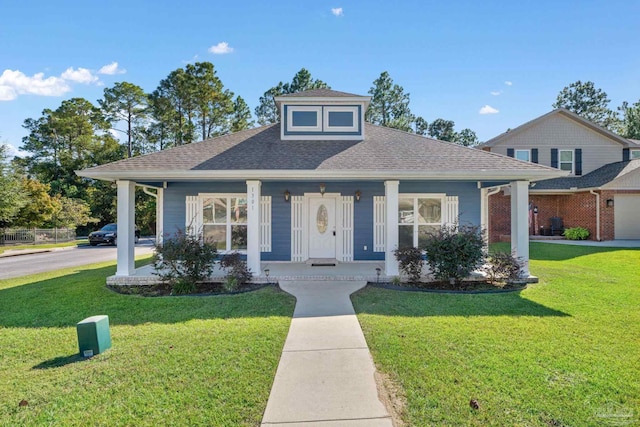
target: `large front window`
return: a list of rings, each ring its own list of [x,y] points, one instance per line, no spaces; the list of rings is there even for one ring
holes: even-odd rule
[[[219,251],[237,250],[247,250],[247,202],[246,195],[207,195],[201,197],[203,221],[202,219],[204,240],[215,242],[216,246]]]
[[[410,197],[404,196],[399,197],[398,214],[398,225],[399,229],[398,242],[400,248],[411,247],[422,247],[428,234],[440,228],[442,224],[442,219],[443,197],[439,195],[419,195]]]

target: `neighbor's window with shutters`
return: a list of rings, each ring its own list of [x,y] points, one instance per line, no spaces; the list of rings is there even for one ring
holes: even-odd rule
[[[215,241],[218,251],[235,250],[247,250],[247,202],[246,195],[208,195],[201,197],[202,205],[202,218],[203,236],[205,240]]]
[[[559,167],[561,170],[573,172],[574,168],[574,154],[573,150],[559,150]]]
[[[440,228],[442,224],[442,219],[443,197],[438,195],[434,196],[428,195],[421,195],[413,197],[399,197],[398,219],[399,235],[398,245],[400,248],[409,247],[421,247],[424,240],[429,233]]]

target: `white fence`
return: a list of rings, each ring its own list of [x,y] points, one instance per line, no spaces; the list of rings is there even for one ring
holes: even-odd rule
[[[31,244],[54,243],[71,241],[76,239],[76,234],[75,229],[60,228],[48,229],[28,228],[30,229],[0,229],[0,245],[27,244]]]

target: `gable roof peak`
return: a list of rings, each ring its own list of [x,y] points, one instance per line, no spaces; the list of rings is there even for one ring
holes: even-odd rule
[[[512,135],[517,134],[553,116],[561,115],[606,137],[611,139],[626,148],[633,145],[631,141],[620,136],[594,123],[565,108],[558,108],[551,111],[525,123],[515,128],[507,130],[507,131],[487,141],[479,146],[480,148],[485,147],[493,147]]]

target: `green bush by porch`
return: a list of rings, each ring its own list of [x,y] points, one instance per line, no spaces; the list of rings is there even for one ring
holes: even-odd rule
[[[104,287],[105,277],[114,273],[113,264],[100,264],[0,282],[0,425],[185,425],[252,426],[260,422],[269,394],[294,307],[294,298],[270,288],[237,296],[149,298],[116,294]],[[79,359],[75,323],[94,314],[109,314],[113,347],[99,356],[86,360]],[[20,400],[27,400],[27,406],[19,407]]]
[[[540,276],[541,282],[520,293],[493,295],[441,295],[399,292],[368,288],[353,296],[354,305],[377,367],[396,381],[406,396],[407,404],[404,418],[411,426],[436,425],[482,426],[529,425],[533,426],[570,425],[590,426],[605,425],[604,416],[613,412],[635,411],[632,424],[639,422],[640,392],[640,311],[640,283],[637,277],[637,267],[640,263],[640,251],[532,243],[531,248],[531,268],[533,273]],[[471,399],[479,400],[480,410],[473,410],[469,405]],[[509,250],[506,246],[495,249]]]

